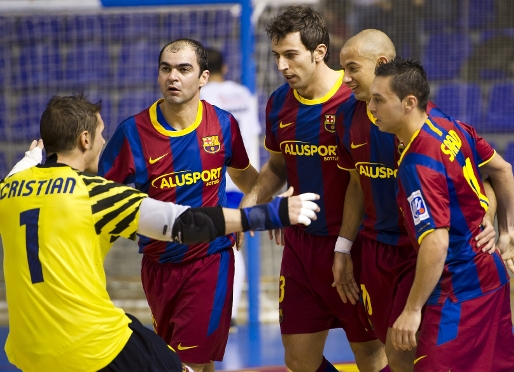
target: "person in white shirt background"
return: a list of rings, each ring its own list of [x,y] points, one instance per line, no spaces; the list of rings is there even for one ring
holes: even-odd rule
[[[228,70],[228,66],[224,61],[223,55],[219,50],[208,48],[208,69],[210,74],[208,83],[200,89],[200,98],[232,114],[239,124],[243,141],[251,163],[255,168],[259,170],[259,136],[262,131],[258,116],[257,99],[246,86],[230,80],[225,80],[225,76]],[[231,328],[231,332],[237,331],[236,324],[237,314],[246,273],[244,258],[240,250],[234,249],[235,257],[235,270]],[[227,173],[227,180],[226,189],[229,208],[237,208],[242,198],[243,194],[232,181]]]

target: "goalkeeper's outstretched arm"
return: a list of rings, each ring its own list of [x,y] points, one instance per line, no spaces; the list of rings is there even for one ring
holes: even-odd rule
[[[192,208],[149,198],[144,199],[141,204],[138,233],[157,240],[174,241],[183,244],[189,244],[212,241],[218,237],[226,235],[230,233],[242,231],[260,231],[290,226],[298,223],[308,225],[317,218],[315,212],[319,211],[319,206],[312,201],[319,199],[319,194],[307,193],[292,197],[278,197],[269,203],[241,209],[232,209],[217,207],[210,207]]]

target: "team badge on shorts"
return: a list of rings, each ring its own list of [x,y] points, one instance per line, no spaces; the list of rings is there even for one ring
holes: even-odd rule
[[[324,123],[325,129],[329,132],[334,133],[335,131],[335,126],[336,122],[335,118],[335,114],[325,114],[325,119]]]
[[[221,146],[219,141],[218,136],[208,136],[206,137],[202,137],[203,143],[203,147],[206,152],[209,153],[213,154],[219,151]]]
[[[410,204],[410,207],[414,222],[415,225],[418,225],[420,222],[429,218],[429,214],[424,200],[420,191],[421,190],[416,190],[407,198]]]

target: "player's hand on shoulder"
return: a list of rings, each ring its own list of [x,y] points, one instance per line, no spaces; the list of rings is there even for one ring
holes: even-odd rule
[[[500,234],[498,239],[497,246],[499,250],[506,265],[513,274],[514,272],[514,230],[508,233],[504,233]]]
[[[496,248],[495,244],[496,234],[493,223],[489,219],[486,215],[484,217],[481,224],[483,229],[475,238],[477,242],[477,247],[481,248],[482,252],[492,254],[495,252]]]

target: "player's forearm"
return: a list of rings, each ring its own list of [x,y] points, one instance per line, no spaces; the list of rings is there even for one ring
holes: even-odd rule
[[[250,164],[248,168],[241,170],[231,168],[227,168],[227,172],[234,183],[243,193],[247,193],[251,191],[252,187],[259,176],[259,172]]]
[[[358,173],[355,171],[350,171],[351,178],[346,192],[344,206],[342,224],[339,235],[349,240],[353,241],[357,235],[359,227],[362,222],[364,211],[364,196],[360,184]]]
[[[246,194],[242,201],[242,206],[246,207],[267,201],[280,190],[286,181],[286,175],[285,168],[278,167],[269,162],[267,162],[262,168],[260,173],[254,183],[250,192]]]
[[[489,201],[489,205],[488,209],[486,213],[486,216],[493,225],[497,211],[497,201],[496,197],[495,192],[490,181],[488,177],[484,177],[483,180],[483,184],[485,193]]]
[[[412,311],[420,311],[424,305],[437,284],[442,274],[447,254],[449,238],[448,231],[444,228],[435,230],[427,235],[423,240],[418,253],[415,278],[409,295],[405,309]]]

